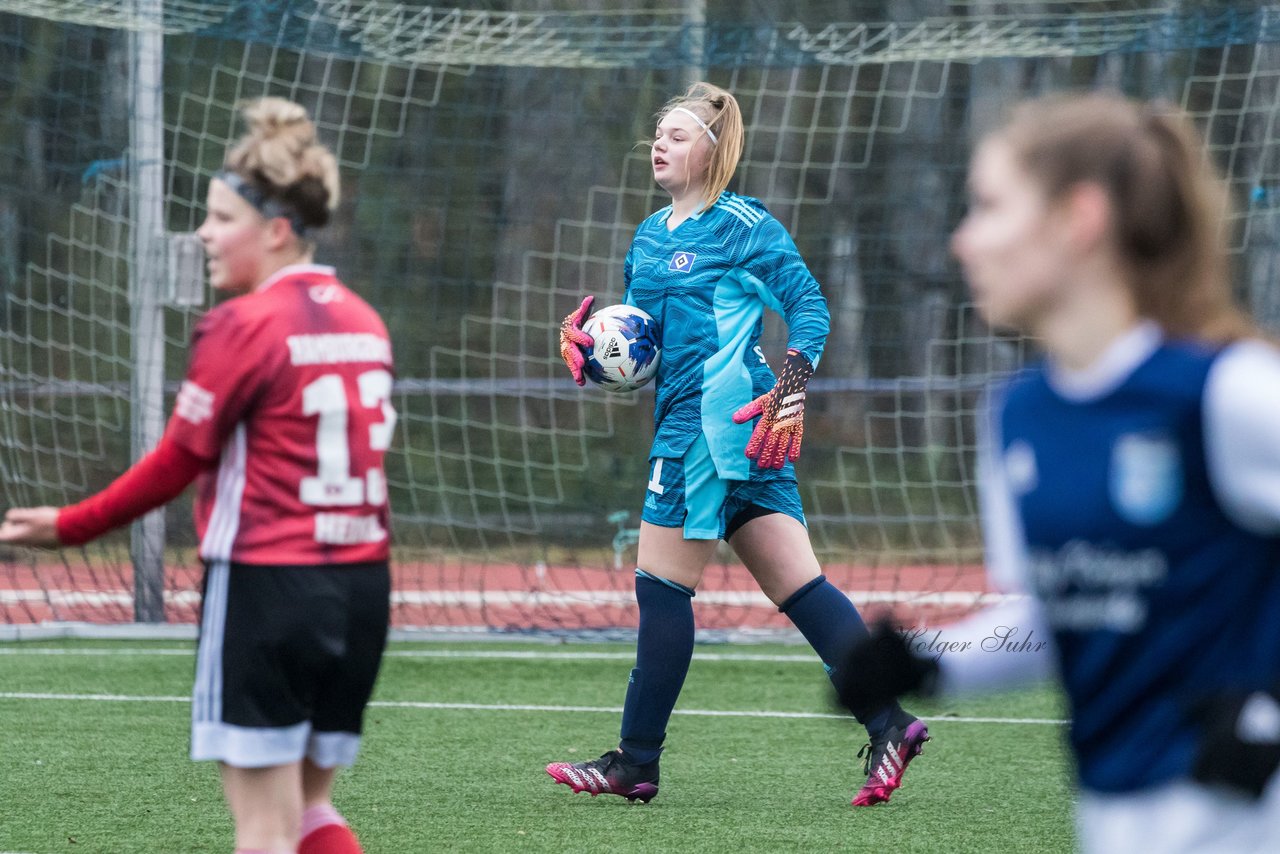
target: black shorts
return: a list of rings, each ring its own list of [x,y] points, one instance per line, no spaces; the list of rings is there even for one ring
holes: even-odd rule
[[[378,672],[389,625],[390,575],[387,561],[364,564],[305,566],[267,566],[214,562],[206,567],[192,712],[192,759],[218,760],[235,767],[267,767],[292,763],[307,757],[322,768],[352,764],[358,750],[363,716]]]

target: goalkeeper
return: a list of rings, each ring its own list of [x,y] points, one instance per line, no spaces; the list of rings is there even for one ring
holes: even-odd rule
[[[669,720],[691,661],[695,631],[691,600],[719,539],[730,544],[767,596],[795,624],[829,668],[839,650],[866,631],[854,604],[823,576],[808,537],[793,464],[800,454],[807,385],[824,347],[830,321],[824,297],[785,229],[757,200],[726,191],[743,149],[743,122],[738,103],[728,91],[700,82],[661,109],[650,153],[654,179],[671,197],[671,203],[640,223],[624,262],[625,301],[650,313],[661,325],[663,354],[656,381],[655,433],[639,537],[635,587],[640,616],[636,660],[625,695],[619,748],[587,762],[550,764],[547,773],[573,789],[649,801],[658,791],[659,763]],[[856,806],[887,801],[928,735],[925,725],[890,700],[857,711],[869,734],[865,783],[852,801]],[[589,295],[562,325],[562,354],[577,384],[583,384],[583,347],[592,341],[581,328],[593,301]],[[775,378],[758,346],[766,307],[783,315],[789,328],[788,348],[780,375]]]
[[[1071,707],[1070,741],[1079,779],[1078,830],[1087,852],[1280,852],[1280,352],[1233,303],[1226,267],[1225,192],[1188,117],[1171,109],[1095,94],[1029,101],[977,148],[970,170],[971,206],[952,241],[980,311],[989,322],[1042,341],[1046,357],[1016,376],[994,396],[979,470],[989,569],[1000,585],[1032,594],[999,612],[982,612],[949,630],[952,649],[969,641],[966,651],[925,660],[914,655],[900,636],[881,626],[844,656],[835,679],[841,698],[855,710],[908,693],[997,687],[1056,672]],[[1053,639],[1039,655],[1026,641]],[[1020,640],[1020,652],[1009,652],[1003,640]]]

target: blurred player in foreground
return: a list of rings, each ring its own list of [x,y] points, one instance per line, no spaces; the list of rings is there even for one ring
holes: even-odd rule
[[[1232,302],[1227,269],[1226,192],[1188,118],[1172,109],[1099,94],[1029,101],[979,144],[970,167],[970,210],[952,239],[978,308],[991,324],[1035,337],[1046,354],[994,393],[985,427],[980,479],[990,572],[999,587],[1029,591],[1029,598],[942,629],[951,652],[927,659],[884,625],[850,650],[840,670],[881,672],[883,680],[836,681],[843,701],[857,707],[910,692],[979,690],[1056,672],[1071,707],[1070,741],[1081,786],[1077,830],[1086,851],[1280,851],[1280,518],[1280,353]]]
[[[391,347],[378,313],[336,279],[333,269],[312,264],[311,230],[325,225],[338,200],[339,184],[335,157],[315,141],[315,128],[300,105],[267,97],[245,107],[248,129],[209,186],[206,219],[197,232],[204,244],[212,287],[231,297],[207,313],[194,330],[189,367],[164,435],[156,448],[103,491],[74,506],[9,509],[0,530],[0,542],[41,546],[83,544],[175,498],[193,479],[199,482],[195,513],[206,572],[192,709],[192,759],[219,761],[224,791],[235,822],[238,853],[356,854],[361,846],[329,800],[336,769],[354,762],[360,740],[363,713],[379,668],[389,618],[388,517],[383,457],[393,434]]]
[[[793,465],[800,453],[806,387],[824,347],[830,324],[825,299],[788,233],[759,201],[726,190],[743,149],[743,121],[737,101],[728,91],[701,82],[668,103],[660,113],[650,155],[654,178],[673,201],[640,224],[624,263],[626,302],[650,313],[661,324],[663,353],[656,382],[655,437],[650,453],[650,474],[639,535],[636,595],[640,617],[636,659],[625,697],[619,748],[587,762],[549,764],[548,774],[575,790],[648,801],[658,792],[659,763],[669,720],[692,658],[695,632],[692,598],[719,540],[729,543],[771,601],[795,624],[828,667],[853,638],[867,632],[853,603],[823,576],[808,537]],[[888,699],[856,712],[868,732],[866,783],[853,799],[854,806],[887,801],[928,735],[924,724]],[[788,322],[788,348],[781,374],[775,379],[758,346],[765,308],[776,310]],[[590,295],[566,318],[561,332],[562,354],[578,384],[583,384],[583,347],[592,341],[580,328],[592,302]]]

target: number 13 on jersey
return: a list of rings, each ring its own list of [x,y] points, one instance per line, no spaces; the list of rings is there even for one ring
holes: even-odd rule
[[[360,373],[356,379],[359,401],[349,401],[343,377],[336,373],[324,374],[303,387],[303,414],[318,415],[316,442],[318,473],[301,479],[299,499],[308,506],[327,507],[382,506],[388,498],[385,477],[381,465],[371,466],[362,473],[352,471],[352,456],[359,460],[369,458],[353,443],[364,441],[380,462],[382,453],[390,447],[397,414],[391,404],[392,376],[387,370],[378,369]],[[382,419],[370,421],[366,413],[360,413],[360,421],[368,421],[367,437],[352,436],[349,443],[348,430],[353,402],[363,410],[377,410]]]

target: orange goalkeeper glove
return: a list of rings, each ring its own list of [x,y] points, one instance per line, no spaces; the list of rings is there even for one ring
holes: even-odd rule
[[[585,355],[581,348],[593,346],[594,339],[581,328],[588,314],[594,297],[590,295],[584,298],[579,308],[565,316],[560,327],[560,355],[569,369],[576,384],[582,387],[585,383],[584,369]]]
[[[793,462],[799,458],[803,433],[803,417],[807,383],[815,371],[806,357],[794,349],[789,349],[782,371],[773,389],[739,409],[732,417],[735,423],[743,423],[755,417],[760,416],[745,450],[746,457],[756,460],[759,467],[781,469],[788,460]]]

